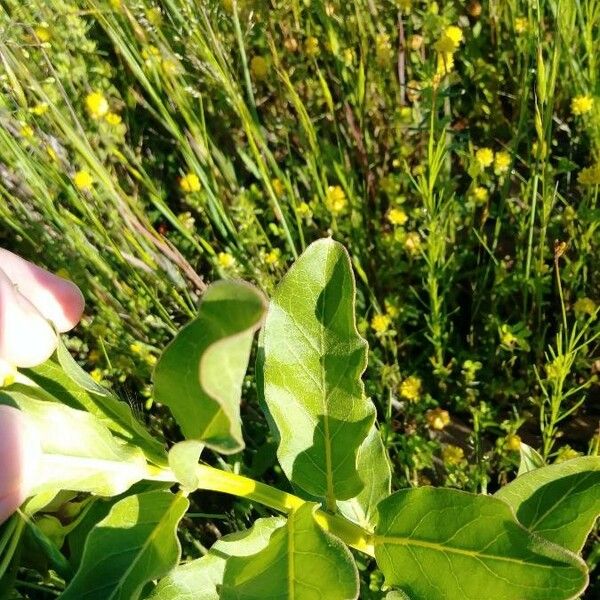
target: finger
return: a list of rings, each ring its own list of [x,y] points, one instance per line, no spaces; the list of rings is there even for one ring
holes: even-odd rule
[[[6,250],[0,248],[0,267],[12,282],[18,286],[19,292],[29,300],[39,311],[44,317],[53,323],[59,332],[69,331],[79,322],[84,308],[84,299],[78,287],[70,281],[57,276]]]
[[[46,361],[53,354],[58,342],[58,337],[52,327],[31,302],[17,291],[14,285],[0,268],[0,358],[18,367],[33,367]]]
[[[36,482],[41,454],[41,449],[38,435],[34,425],[29,421],[26,415],[19,410],[10,406],[0,405],[0,524],[6,520],[27,498]]]

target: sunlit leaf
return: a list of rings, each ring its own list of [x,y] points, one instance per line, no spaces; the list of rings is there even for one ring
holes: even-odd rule
[[[179,560],[181,550],[176,533],[177,527],[189,504],[185,497],[165,491],[153,491],[127,497],[114,505],[107,516],[94,527],[87,538],[80,567],[74,578],[61,596],[61,600],[136,600],[147,582],[165,575]]]
[[[375,542],[375,556],[388,585],[398,587],[415,599],[443,598],[447,600],[479,599],[485,597],[501,600],[563,600],[576,598],[588,582],[586,565],[575,555],[527,530],[516,521],[510,507],[492,496],[476,495],[450,489],[418,488],[399,491],[380,503]]]
[[[582,457],[534,470],[522,475],[496,493],[496,497],[509,504],[513,509],[520,523],[530,530],[557,544],[565,547],[574,552],[580,552],[588,535],[600,513],[600,457]]]
[[[197,318],[181,330],[164,352],[157,365],[154,376],[154,394],[157,401],[169,406],[185,437],[203,442],[206,446],[223,453],[234,453],[240,451],[243,447],[239,409],[242,383],[248,364],[254,334],[261,324],[266,306],[266,301],[260,292],[252,286],[243,282],[221,281],[210,286],[204,295]]]
[[[349,257],[343,246],[330,239],[323,239],[312,244],[297,261],[282,280],[271,301],[262,337],[263,353],[258,367],[263,369],[264,399],[279,442],[278,457],[284,471],[293,483],[315,497],[324,498],[331,509],[335,501],[356,497],[364,487],[357,468],[357,454],[374,421],[374,406],[365,396],[361,376],[366,366],[367,343],[358,333],[355,323],[355,285]]]

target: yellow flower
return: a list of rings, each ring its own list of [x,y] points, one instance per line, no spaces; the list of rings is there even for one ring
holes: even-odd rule
[[[46,152],[51,160],[57,162],[58,160],[58,156],[56,152],[52,146],[50,145],[46,145],[45,148]]]
[[[484,204],[487,202],[489,195],[488,189],[482,186],[476,186],[473,191],[473,198],[477,204]]]
[[[278,198],[281,198],[285,193],[285,188],[283,183],[277,178],[275,178],[271,180],[271,185],[275,194]]]
[[[454,54],[450,52],[442,52],[437,54],[437,64],[436,77],[434,77],[434,83],[438,85],[441,76],[445,75],[451,72],[454,67]]]
[[[400,311],[397,305],[391,301],[386,299],[384,305],[385,303],[386,312],[390,317],[392,319],[397,318],[400,313]]]
[[[344,211],[347,205],[347,199],[343,189],[339,186],[328,186],[325,201],[326,206],[332,214],[336,215]]]
[[[101,369],[96,368],[90,372],[90,376],[98,383],[101,383],[103,379],[103,373]]]
[[[582,115],[587,113],[591,111],[593,107],[594,102],[592,97],[587,95],[580,95],[573,98],[571,102],[571,112],[575,115]]]
[[[160,9],[156,7],[153,7],[146,10],[145,13],[146,17],[151,25],[158,26],[162,23],[163,17]]]
[[[73,178],[73,181],[76,187],[80,190],[88,190],[92,187],[93,183],[93,179],[89,171],[83,169],[76,172]]]
[[[442,459],[445,464],[451,466],[456,466],[460,465],[464,458],[464,452],[462,448],[449,444],[442,449]]]
[[[506,437],[505,444],[507,449],[511,451],[515,451],[515,452],[520,450],[521,438],[516,434],[510,434]]]
[[[391,319],[388,315],[384,314],[377,314],[372,317],[371,323],[371,327],[376,333],[376,334],[380,335],[386,332],[391,324]]]
[[[441,53],[453,53],[460,45],[464,38],[462,30],[458,26],[451,25],[446,28],[434,46],[435,50]]]
[[[305,41],[305,52],[307,56],[312,57],[317,56],[320,52],[319,44],[319,40],[313,36],[309,36]]]
[[[437,430],[443,430],[450,422],[449,412],[441,408],[437,408],[428,410],[426,414],[426,418],[429,428]]]
[[[379,33],[376,37],[375,43],[376,57],[377,62],[380,66],[384,66],[388,64],[392,57],[392,45],[390,41],[389,35],[385,33]]]
[[[48,109],[49,108],[47,103],[43,102],[42,102],[31,108],[30,111],[33,115],[40,116],[46,113]]]
[[[566,445],[561,447],[558,451],[556,456],[555,463],[559,463],[567,461],[581,456],[581,454],[572,448],[568,445]]]
[[[31,126],[27,124],[23,124],[21,127],[20,132],[21,136],[25,138],[30,138],[34,136],[34,130]]]
[[[475,154],[475,157],[479,165],[484,169],[488,167],[493,163],[494,159],[494,154],[492,150],[488,147],[484,147],[477,150]]]
[[[595,313],[597,306],[595,302],[591,299],[587,297],[583,297],[578,299],[575,303],[573,307],[576,317],[587,315],[592,315]]]
[[[192,193],[200,191],[201,187],[199,177],[194,173],[188,173],[180,179],[179,184],[182,191],[186,193]]]
[[[252,58],[250,64],[250,68],[251,72],[255,79],[260,80],[264,80],[268,74],[269,68],[268,62],[261,56],[256,56]]]
[[[298,206],[296,210],[298,215],[301,217],[308,217],[312,215],[312,212],[310,206],[305,202],[301,202]]]
[[[397,208],[393,208],[388,211],[387,218],[390,223],[395,226],[400,226],[406,223],[408,217],[404,210]]]
[[[46,25],[40,25],[34,29],[34,33],[38,40],[42,43],[48,42],[51,38],[51,33],[49,27]]]
[[[504,173],[508,170],[511,162],[511,158],[509,153],[505,151],[500,151],[496,153],[494,161],[494,170],[497,175]]]
[[[520,35],[526,32],[528,28],[528,19],[525,17],[517,17],[515,20],[514,24],[515,32]]]
[[[87,95],[85,99],[85,105],[90,116],[94,119],[98,119],[104,116],[108,112],[109,108],[108,102],[102,93],[97,91],[94,91]]]
[[[421,238],[418,232],[409,232],[406,236],[404,242],[404,247],[407,252],[412,255],[416,255],[420,252],[421,246]]]
[[[112,112],[108,112],[105,117],[106,122],[111,125],[115,126],[119,125],[122,121],[122,119],[120,115],[116,113]]]
[[[220,252],[217,257],[218,266],[223,269],[228,269],[234,266],[235,262],[235,258],[230,254],[226,252]]]
[[[141,53],[142,59],[143,57],[147,65],[160,56],[160,50],[156,46],[152,45],[148,45],[142,49]]]
[[[401,382],[399,390],[400,391],[400,395],[411,402],[416,402],[420,399],[422,391],[422,382],[420,378],[416,376],[412,375]]]
[[[583,185],[600,185],[600,163],[596,164],[596,165],[585,168],[581,170],[578,176],[578,182]]]
[[[279,261],[281,256],[281,252],[279,248],[275,248],[265,255],[265,262],[269,265],[276,265]]]

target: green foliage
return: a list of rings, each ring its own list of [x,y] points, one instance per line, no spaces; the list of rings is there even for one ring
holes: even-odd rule
[[[239,452],[243,447],[239,410],[242,382],[247,368],[254,333],[261,324],[265,307],[264,299],[258,290],[247,284],[232,282],[219,282],[210,286],[205,293],[196,319],[186,326],[166,349],[157,365],[154,376],[154,395],[157,401],[169,406],[185,437],[195,439],[216,450],[226,453]]]
[[[283,279],[272,298],[265,323],[261,349],[264,356],[264,400],[274,424],[279,442],[278,457],[284,471],[290,480],[308,493],[325,500],[328,507],[335,509],[335,502],[356,496],[364,486],[357,471],[356,456],[374,421],[374,407],[364,396],[361,376],[366,367],[367,353],[366,344],[355,329],[354,304],[354,281],[349,258],[343,247],[332,240],[322,240],[311,245]]]
[[[181,550],[176,534],[176,529],[188,506],[188,502],[184,497],[165,491],[152,491],[127,497],[115,504],[105,518],[96,524],[87,538],[79,570],[61,597],[66,600],[84,599],[109,600],[119,598],[139,598],[145,583],[164,575],[178,563]]]

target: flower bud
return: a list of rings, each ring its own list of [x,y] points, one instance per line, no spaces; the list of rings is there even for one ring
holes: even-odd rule
[[[0,405],[0,525],[28,498],[38,478],[38,473],[42,452],[38,434],[36,429],[25,413],[16,408],[5,405]]]

